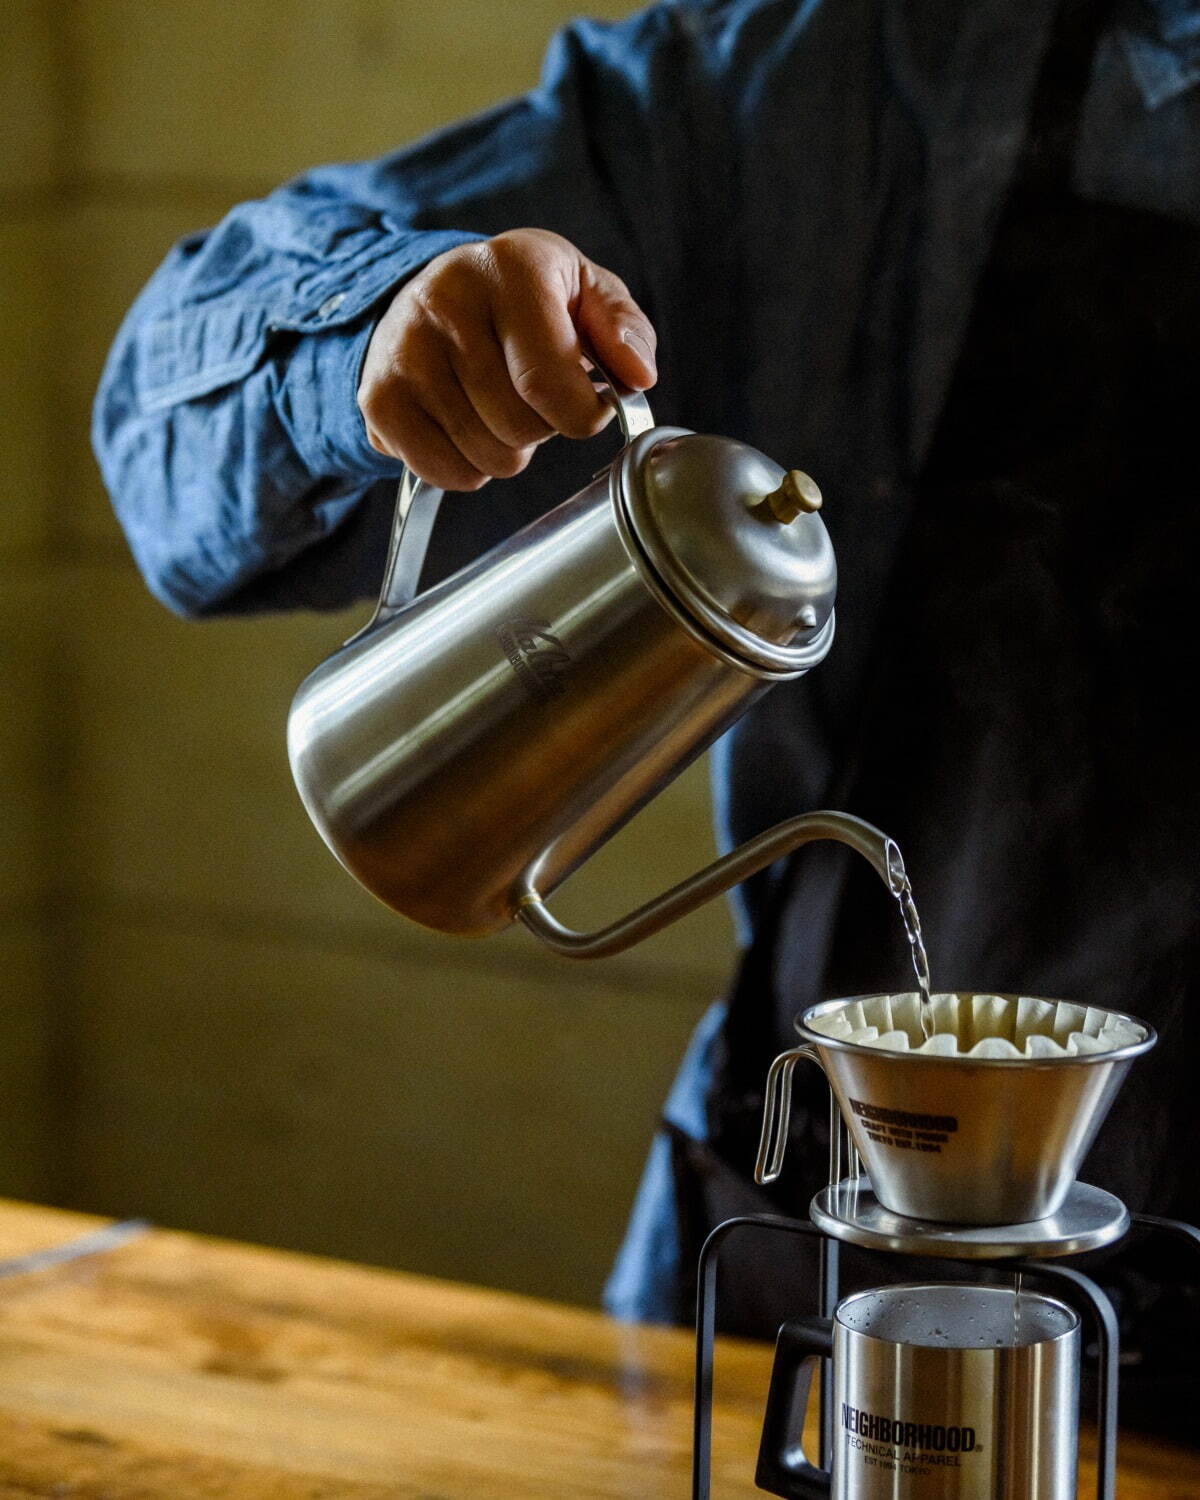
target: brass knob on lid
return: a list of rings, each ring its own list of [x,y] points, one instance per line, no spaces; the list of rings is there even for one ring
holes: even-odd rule
[[[814,513],[822,507],[822,496],[818,486],[810,476],[799,470],[792,470],[787,472],[777,489],[762,497],[748,501],[749,508],[759,514],[768,511],[778,522],[788,525],[802,513]]]

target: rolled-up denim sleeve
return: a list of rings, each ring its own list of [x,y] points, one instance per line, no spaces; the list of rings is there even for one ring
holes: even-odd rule
[[[176,611],[188,615],[291,604],[339,607],[377,585],[379,527],[363,525],[364,504],[386,505],[386,482],[400,467],[371,449],[355,400],[359,372],[374,323],[393,290],[433,257],[464,242],[528,224],[556,230],[639,289],[641,254],[625,192],[644,193],[656,159],[654,101],[667,97],[673,7],[659,7],[619,24],[577,23],[554,39],[538,90],[374,162],[318,168],[264,198],[238,206],[216,227],[177,244],[130,310],[110,352],[94,406],[93,443],[106,484],[139,567],[155,595]]]

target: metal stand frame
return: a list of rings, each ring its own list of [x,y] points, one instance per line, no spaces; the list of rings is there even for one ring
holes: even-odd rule
[[[809,1221],[780,1216],[758,1215],[732,1218],[713,1229],[700,1254],[698,1282],[692,1500],[711,1500],[712,1402],[719,1259],[721,1251],[734,1231],[749,1231],[815,1237],[822,1241],[817,1315],[831,1318],[839,1299],[839,1242]],[[1109,1296],[1087,1276],[1071,1267],[1045,1260],[999,1260],[980,1263],[1031,1276],[1057,1280],[1071,1303],[1082,1303],[1092,1321],[1098,1349],[1099,1383],[1097,1410],[1097,1500],[1116,1500],[1116,1449],[1118,1425],[1118,1382],[1119,1328]],[[819,1392],[821,1437],[818,1461],[828,1467],[833,1449],[834,1432],[830,1361],[822,1360]],[[1181,1222],[1154,1216],[1131,1215],[1131,1229],[1175,1237],[1200,1252],[1200,1230]]]

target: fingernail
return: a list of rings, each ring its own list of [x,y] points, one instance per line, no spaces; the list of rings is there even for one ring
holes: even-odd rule
[[[651,373],[657,374],[655,354],[645,337],[636,329],[628,327],[622,330],[621,338],[639,357]]]

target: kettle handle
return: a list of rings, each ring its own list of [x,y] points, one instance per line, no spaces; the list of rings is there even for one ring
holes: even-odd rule
[[[850,846],[870,862],[893,895],[898,848],[889,837],[869,823],[840,811],[818,811],[791,818],[770,828],[609,926],[587,934],[566,928],[549,911],[530,880],[520,892],[516,916],[544,944],[563,955],[578,958],[599,958],[619,953],[650,936],[804,844],[818,840],[833,840]]]
[[[351,640],[364,636],[405,608],[416,597],[420,576],[444,490],[417,477],[406,466],[398,486],[389,548],[378,601],[370,620]],[[646,395],[622,385],[611,376],[588,345],[583,342],[582,351],[600,378],[599,392],[615,409],[625,445],[635,436],[654,427],[655,421]]]
[[[363,633],[383,623],[410,604],[416,596],[420,575],[427,553],[432,531],[445,491],[419,478],[406,467],[398,485],[393,523],[380,594],[375,610]]]

